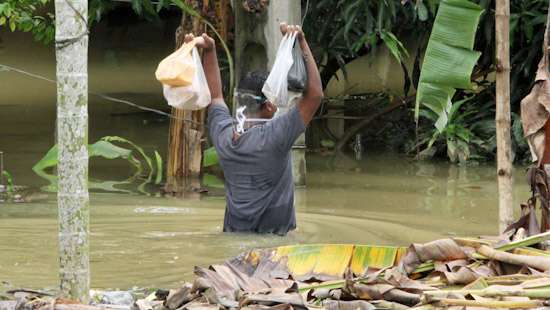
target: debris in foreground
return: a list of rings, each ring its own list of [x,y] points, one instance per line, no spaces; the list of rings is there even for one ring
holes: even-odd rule
[[[447,308],[466,309],[493,308],[538,308],[550,306],[550,251],[540,250],[541,244],[550,239],[550,232],[519,239],[514,235],[523,233],[518,228],[513,235],[497,238],[457,238],[436,240],[425,244],[412,244],[409,248],[343,245],[301,245],[249,251],[222,264],[195,268],[196,281],[168,291],[158,290],[147,297],[135,300],[126,292],[112,292],[96,293],[95,304],[83,305],[30,290],[16,290],[7,292],[16,300],[0,301],[0,310],[23,310],[38,309],[61,310],[94,310],[105,309],[128,310],[196,310],[219,309],[351,309],[424,309]]]

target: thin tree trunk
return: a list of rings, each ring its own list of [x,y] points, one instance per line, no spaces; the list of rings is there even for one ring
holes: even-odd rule
[[[88,93],[87,54],[88,45],[87,26],[88,5],[86,0],[55,0],[56,29],[57,93],[58,174],[58,209],[60,270],[61,291],[67,297],[87,303],[89,296],[90,276],[89,267],[89,207],[88,184],[88,113],[87,109]]]
[[[511,126],[510,103],[510,77],[509,32],[509,19],[510,13],[509,0],[497,0],[495,13],[496,49],[496,62],[497,66],[496,81],[496,127],[497,149],[497,174],[499,198],[499,231],[503,232],[506,227],[513,222],[512,162],[511,157],[511,141],[510,130]]]

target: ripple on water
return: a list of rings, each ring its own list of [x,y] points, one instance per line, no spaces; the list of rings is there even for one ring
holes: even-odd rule
[[[134,211],[136,213],[160,214],[193,214],[197,213],[191,208],[170,207],[154,206],[152,207],[143,207],[135,208]]]

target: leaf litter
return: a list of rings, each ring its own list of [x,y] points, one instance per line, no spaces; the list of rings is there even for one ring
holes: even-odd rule
[[[364,272],[358,273],[353,271],[357,259],[366,260],[364,256],[359,257],[354,249],[365,246],[339,245],[302,245],[280,248],[251,250],[221,264],[195,268],[195,281],[171,290],[157,290],[130,303],[126,296],[124,303],[116,304],[105,303],[106,297],[98,297],[89,305],[82,305],[38,291],[26,290],[10,290],[0,303],[0,310],[21,310],[40,309],[63,310],[96,310],[105,309],[128,310],[192,310],[215,309],[343,309],[430,309],[455,307],[459,309],[502,308],[537,308],[550,306],[550,251],[540,250],[541,244],[550,238],[550,232],[540,234],[516,240],[515,235],[522,230],[511,227],[512,232],[497,238],[446,238],[422,244],[412,244],[402,256],[396,248],[380,247],[396,258],[388,265],[381,268],[380,263],[376,263],[376,268],[366,266]],[[348,257],[345,269],[331,267],[341,265],[342,257]],[[372,248],[369,253],[379,258],[381,253]],[[338,259],[334,261],[324,259],[325,254]]]

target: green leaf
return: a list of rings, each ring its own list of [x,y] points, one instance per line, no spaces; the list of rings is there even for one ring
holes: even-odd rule
[[[188,4],[180,0],[172,0],[173,3],[186,13],[194,17],[196,17],[202,20],[203,19],[201,15]]]
[[[333,149],[335,146],[335,142],[333,140],[329,139],[324,139],[320,141],[321,146],[329,149]]]
[[[165,4],[165,0],[160,0],[157,2],[156,9],[157,13],[161,11],[161,10],[164,6]]]
[[[348,6],[347,6],[344,12],[344,16],[346,20],[346,23],[344,29],[344,37],[346,41],[349,41],[349,37],[350,31],[356,21],[356,18],[359,13],[358,7],[359,7],[364,0],[357,0]]]
[[[133,151],[123,148],[119,147],[109,142],[101,140],[89,146],[88,150],[89,154],[89,157],[99,156],[108,159],[125,158],[129,158],[132,152]]]
[[[131,145],[134,149],[138,151],[138,152],[146,162],[148,166],[149,170],[149,172],[153,172],[153,167],[152,160],[145,152],[142,148],[134,143],[133,142],[121,137],[117,136],[106,136],[102,138],[101,139],[101,140],[109,142],[118,142],[125,143]]]
[[[418,123],[420,107],[426,107],[439,115],[435,126],[441,133],[446,126],[452,106],[452,100],[457,88],[471,89],[470,75],[481,53],[472,50],[476,32],[482,10],[477,4],[464,0],[443,0],[439,8],[425,54],[418,87],[415,110],[415,119]]]
[[[1,18],[0,16],[0,26],[4,25],[6,22],[6,17],[2,16]]]
[[[22,30],[25,32],[30,32],[28,31],[32,30],[33,26],[32,22],[28,22],[24,24],[22,24]]]
[[[202,184],[207,187],[212,188],[224,189],[224,184],[223,180],[220,179],[214,175],[210,174],[204,174],[203,178],[202,179]]]
[[[466,99],[465,99],[455,102],[452,106],[448,116],[449,118],[449,120],[453,120],[457,114],[457,113],[462,105],[470,99],[468,98]]]
[[[419,19],[419,20],[424,21],[428,20],[429,16],[428,10],[426,6],[425,6],[423,2],[419,2],[417,6],[417,11]]]
[[[6,5],[4,8],[3,13],[6,17],[10,18],[12,14],[13,10],[12,9],[9,5]]]
[[[9,23],[9,27],[12,32],[14,32],[16,29],[16,24],[14,20],[12,19],[10,19]]]
[[[407,51],[402,44],[393,33],[386,31],[382,31],[380,35],[386,46],[400,64],[403,60],[403,56],[404,54],[407,58],[408,57],[408,53]]]
[[[57,165],[58,161],[57,155],[58,151],[57,148],[57,144],[52,147],[40,161],[33,166],[32,170],[36,172],[45,170],[47,168],[52,167]]]
[[[7,171],[3,170],[5,171],[2,171],[2,176],[6,178],[7,184],[7,185],[6,189],[7,193],[13,193],[14,191],[14,186],[15,186],[12,175]]]
[[[132,0],[131,4],[132,8],[137,15],[142,15],[143,11],[143,9],[142,4],[140,0]]]
[[[203,158],[203,167],[208,167],[217,165],[219,162],[218,154],[217,153],[214,147],[212,147],[204,151]]]
[[[96,157],[96,156],[105,158],[109,159],[113,159],[120,158],[130,160],[132,157],[132,151],[124,148],[119,147],[109,142],[101,140],[97,142],[88,146],[88,154],[89,158]],[[57,145],[54,145],[40,161],[33,166],[32,170],[36,172],[41,172],[48,168],[52,167],[57,166],[58,162],[58,150]]]
[[[384,22],[385,5],[380,1],[378,8],[377,17],[377,29],[380,33],[383,30]]]
[[[150,0],[142,0],[143,7],[144,7],[146,12],[150,15],[154,17],[155,16],[157,16],[157,12],[154,7]]]
[[[163,172],[163,163],[162,158],[159,153],[155,150],[156,169],[156,175],[155,184],[159,184],[162,182]]]

